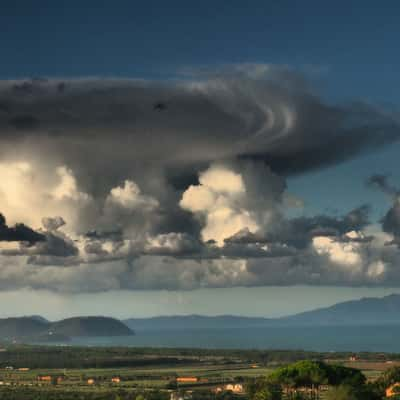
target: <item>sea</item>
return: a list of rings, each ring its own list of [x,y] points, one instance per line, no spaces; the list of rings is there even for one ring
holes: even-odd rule
[[[364,325],[362,326],[293,326],[222,328],[192,329],[170,329],[162,331],[156,330],[135,330],[135,336],[75,338],[68,342],[55,344],[64,345],[93,346],[121,346],[144,347],[195,348],[222,349],[273,349],[302,350],[324,352],[360,352],[364,351],[400,353],[400,325]]]

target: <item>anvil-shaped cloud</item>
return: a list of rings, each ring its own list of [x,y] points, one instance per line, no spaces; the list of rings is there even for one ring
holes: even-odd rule
[[[92,291],[113,289],[184,288],[271,284],[335,284],[350,285],[400,283],[400,274],[396,270],[398,251],[396,245],[384,246],[398,234],[392,228],[372,232],[368,220],[368,207],[362,206],[341,217],[318,216],[287,219],[285,210],[294,201],[286,191],[286,177],[340,162],[366,151],[372,151],[400,138],[400,127],[394,116],[378,108],[364,104],[333,105],[320,98],[299,74],[284,68],[247,66],[231,71],[178,81],[152,82],[141,80],[90,79],[6,81],[0,82],[0,211],[7,219],[0,228],[0,281],[3,288],[31,287],[70,291]],[[22,222],[36,240],[16,239],[14,224]],[[14,240],[4,237],[14,233]]]

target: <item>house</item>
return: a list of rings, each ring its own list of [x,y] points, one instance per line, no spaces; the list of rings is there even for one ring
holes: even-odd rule
[[[112,377],[111,380],[112,383],[120,383],[121,381],[120,377],[116,376],[114,377]]]
[[[173,391],[175,392],[171,392],[170,396],[170,400],[188,400],[192,399],[192,391],[185,391],[184,393],[180,393]]]
[[[50,383],[59,384],[63,381],[64,377],[65,376],[47,375],[39,375],[38,374],[37,379],[39,382],[45,382]]]
[[[231,383],[233,384],[228,384],[223,386],[223,387],[220,386],[215,388],[213,391],[216,393],[220,393],[224,391],[229,391],[233,393],[239,394],[244,393],[244,388],[242,384],[236,383]]]
[[[234,384],[229,384],[225,385],[224,389],[227,391],[230,391],[234,393],[243,393],[244,391],[243,385],[238,383]]]
[[[51,382],[52,380],[52,376],[50,375],[38,375],[37,378],[38,381],[43,382]]]
[[[176,392],[172,392],[170,395],[170,400],[184,400],[183,395]]]
[[[198,378],[196,377],[177,377],[176,380],[177,383],[196,383],[198,382]]]
[[[386,389],[386,397],[392,397],[400,394],[400,382],[397,382]]]

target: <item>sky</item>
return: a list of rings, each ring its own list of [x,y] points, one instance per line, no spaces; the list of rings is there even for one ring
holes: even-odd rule
[[[399,104],[398,3],[388,0],[383,8],[373,1],[297,2],[204,2],[67,1],[4,1],[0,18],[0,226],[0,300],[12,305],[2,315],[41,314],[50,318],[101,313],[118,317],[200,313],[270,316],[285,315],[355,298],[400,292],[400,172],[398,166],[400,135]]]

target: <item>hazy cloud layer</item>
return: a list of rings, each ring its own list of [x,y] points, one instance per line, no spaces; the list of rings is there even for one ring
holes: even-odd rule
[[[382,220],[382,230],[369,224],[369,206],[363,205],[336,218],[328,215],[288,218],[288,207],[302,207],[302,201],[289,193],[286,187],[286,176],[337,163],[366,151],[371,151],[399,138],[400,130],[396,119],[389,113],[365,104],[332,105],[320,98],[300,75],[289,70],[266,66],[245,66],[229,71],[201,74],[189,80],[162,82],[96,79],[12,81],[0,81],[0,210],[10,223],[0,218],[0,284],[3,289],[27,287],[76,292],[118,289],[189,289],[204,287],[305,284],[366,285],[400,284],[400,275],[396,267],[399,260],[397,244],[400,236],[400,210],[399,191],[388,184],[384,176],[373,176],[368,183],[391,196],[394,204]]]

